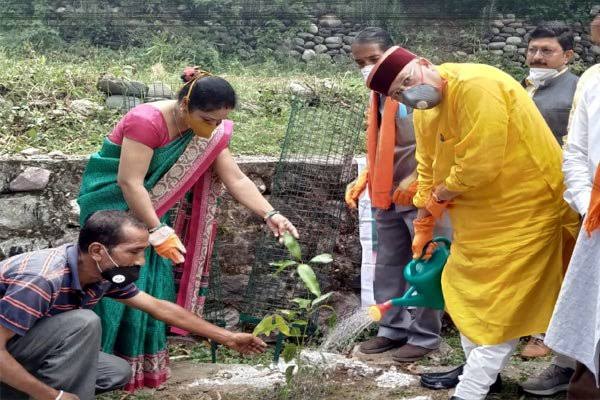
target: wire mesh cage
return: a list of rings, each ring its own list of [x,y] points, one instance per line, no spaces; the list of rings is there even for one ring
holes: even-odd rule
[[[204,307],[203,318],[207,321],[219,326],[224,327],[226,323],[225,321],[224,306],[221,281],[221,271],[219,261],[219,251],[218,253],[219,242],[217,237],[214,244],[211,265],[211,271],[209,277],[209,284]]]
[[[364,110],[362,105],[340,102],[321,103],[316,107],[301,99],[293,99],[290,116],[280,158],[275,171],[270,202],[298,228],[304,261],[320,253],[332,253],[334,249],[343,205],[343,187],[351,175],[352,158],[359,135],[363,128]],[[291,271],[273,275],[274,268],[268,263],[289,258],[286,250],[267,232],[257,245],[256,256],[243,302],[241,322],[255,323],[267,313],[287,307],[291,299],[303,295],[305,289]],[[315,270],[322,283],[327,271],[327,266],[315,266]]]

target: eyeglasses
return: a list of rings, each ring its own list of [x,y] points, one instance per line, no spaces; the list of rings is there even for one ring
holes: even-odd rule
[[[527,49],[527,54],[530,56],[535,56],[538,52],[540,53],[542,57],[546,58],[551,56],[555,54],[557,50],[546,48],[542,48],[540,49],[533,47]]]

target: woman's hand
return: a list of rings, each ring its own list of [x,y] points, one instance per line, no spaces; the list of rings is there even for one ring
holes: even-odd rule
[[[297,239],[300,237],[297,230],[291,222],[285,217],[278,213],[266,218],[266,223],[269,228],[273,233],[276,238],[281,238],[284,233],[288,232]]]
[[[154,247],[156,253],[162,257],[169,259],[175,264],[183,263],[185,260],[186,249],[175,232],[171,227],[165,225],[160,227],[154,231],[150,233],[149,240],[150,244]]]

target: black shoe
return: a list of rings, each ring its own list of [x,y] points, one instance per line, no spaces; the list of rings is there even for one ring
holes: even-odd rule
[[[495,382],[490,386],[489,393],[498,393],[502,392],[503,386],[502,380],[500,375],[499,374]]]
[[[449,399],[452,400],[465,400],[461,398],[456,396],[453,396]]]
[[[434,390],[451,389],[457,386],[459,382],[459,377],[463,372],[464,364],[454,369],[446,372],[434,373],[426,373],[421,375],[420,383],[423,387]],[[502,391],[502,381],[499,374],[496,380],[489,390],[490,393],[498,393]]]
[[[421,375],[420,382],[423,387],[434,390],[449,389],[454,388],[459,382],[458,378],[463,372],[464,364],[454,369],[446,372],[432,373],[426,373]]]

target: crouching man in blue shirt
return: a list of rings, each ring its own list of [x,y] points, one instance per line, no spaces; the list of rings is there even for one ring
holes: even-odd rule
[[[105,295],[147,313],[156,319],[223,344],[245,354],[262,353],[267,344],[250,334],[233,333],[211,324],[174,303],[157,299],[138,289],[134,283],[144,262],[144,252],[148,244],[148,229],[141,221],[123,211],[99,211],[90,216],[80,231],[78,243],[18,255],[0,262],[0,399],[5,400],[32,398],[38,400],[92,400],[96,393],[123,387],[130,380],[132,372],[128,363],[120,358],[100,351],[102,329],[100,319],[91,309]]]

